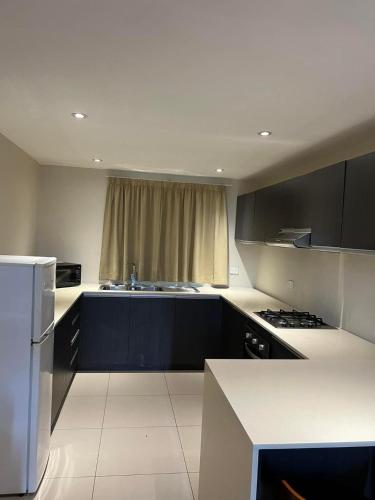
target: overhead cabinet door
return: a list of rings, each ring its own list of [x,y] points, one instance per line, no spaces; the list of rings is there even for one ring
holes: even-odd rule
[[[235,234],[235,238],[236,240],[248,242],[249,241],[255,241],[254,228],[254,220],[255,198],[255,192],[246,194],[237,197],[236,225]]]
[[[342,248],[358,249],[375,250],[375,232],[373,229],[373,221],[375,213],[375,153],[374,153],[350,160],[347,163],[344,204]]]
[[[311,245],[315,246],[332,247],[340,247],[341,241],[342,219],[344,190],[345,174],[345,161],[316,171],[303,176],[295,178],[290,181],[294,211],[292,219],[293,227],[302,228],[311,228]]]
[[[280,229],[285,228],[311,228],[312,233],[311,242],[312,246],[339,247],[341,242],[341,234],[345,168],[345,161],[335,165],[267,187],[256,192],[255,203],[254,233],[266,242],[277,236]]]

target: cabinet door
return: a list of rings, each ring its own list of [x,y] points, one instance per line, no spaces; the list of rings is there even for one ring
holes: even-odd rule
[[[99,297],[84,296],[82,302],[80,343],[79,356],[79,370],[122,370],[128,368],[129,341],[130,325],[130,297],[115,297],[111,296]]]
[[[223,339],[224,347],[223,358],[232,359],[242,359],[244,356],[244,343],[247,318],[240,313],[230,304],[223,298]]]
[[[276,206],[280,206],[284,211],[286,204],[278,202],[278,196],[273,185],[259,190],[255,192],[255,198],[254,227],[253,232],[255,241],[262,242],[275,235],[280,228],[280,213]]]
[[[77,369],[79,358],[79,351],[81,326],[80,323],[80,308],[75,309],[71,319],[71,332],[69,341],[70,345],[70,367],[72,372],[75,372]]]
[[[131,324],[129,342],[129,365],[130,369],[141,370],[163,370],[167,367],[169,363],[171,347],[173,340],[175,301],[174,297],[160,296],[149,297],[133,296],[130,303],[130,310]]]
[[[256,217],[257,225],[262,229],[263,241],[266,241],[275,237],[281,228],[296,226],[293,220],[296,212],[295,207],[295,202],[292,187],[289,182],[284,182],[262,189],[256,199],[256,209],[257,213]]]
[[[63,319],[55,326],[54,339],[54,352],[53,367],[52,390],[52,427],[55,423],[65,396],[66,384],[66,341],[64,329]]]
[[[78,357],[79,328],[80,310],[80,300],[78,299],[71,308],[55,326],[54,349],[54,360],[52,390],[52,428],[55,424],[58,416],[75,373],[76,369],[76,361]]]
[[[255,193],[248,193],[237,197],[236,225],[235,232],[235,239],[241,241],[254,241],[254,221],[255,199]]]
[[[311,228],[311,245],[317,246],[340,247],[341,238],[345,175],[345,161],[334,165],[330,166],[293,179],[289,182],[291,190],[293,194],[293,208],[294,212],[291,221],[292,227],[303,228]]]
[[[344,203],[342,246],[343,248],[375,250],[375,233],[372,229],[375,212],[375,153],[374,153],[350,160],[347,163]]]
[[[172,345],[170,346],[171,352],[170,365],[166,368],[171,369],[181,369],[202,370],[204,367],[204,360],[207,358],[219,358],[222,354],[222,343],[221,320],[222,314],[220,297],[207,297],[201,298],[186,296],[176,297],[175,325]]]
[[[266,241],[275,237],[281,228],[312,228],[311,244],[315,246],[340,247],[341,233],[345,171],[345,162],[324,168],[305,175],[293,178],[257,191],[255,197],[254,232],[260,241]]]

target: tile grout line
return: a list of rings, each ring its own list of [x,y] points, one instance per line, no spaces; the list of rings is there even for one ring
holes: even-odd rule
[[[174,409],[172,402],[171,395],[168,384],[167,379],[165,372],[164,371],[164,375],[167,386],[168,391],[173,414],[176,426],[176,429],[181,448],[184,461],[186,470],[186,472],[189,483],[192,496],[193,500],[195,498],[194,495],[192,484],[191,482],[184,451],[177,423],[177,421]]]
[[[144,476],[153,476],[158,475],[156,476],[171,475],[183,475],[187,472],[151,472],[149,473],[140,473],[122,474],[118,473],[114,474],[99,475],[95,476],[91,475],[75,476],[64,476],[66,475],[60,476],[44,478],[47,480],[64,479],[95,479],[95,477],[103,478],[110,477],[121,477]],[[1,500],[8,500],[8,496],[4,498],[0,497]],[[29,500],[35,500],[33,499],[26,499]],[[14,497],[15,500],[18,497]]]
[[[99,461],[100,451],[102,439],[103,429],[105,416],[108,397],[110,381],[110,372],[108,372],[108,379],[107,388],[106,392],[104,409],[102,421],[102,425],[100,435],[99,443],[98,452],[95,470],[94,475],[93,487],[92,489],[91,500],[93,500],[94,496],[95,487],[97,474],[98,465]]]

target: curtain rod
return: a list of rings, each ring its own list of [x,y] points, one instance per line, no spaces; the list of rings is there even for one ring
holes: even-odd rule
[[[163,182],[180,183],[195,184],[208,185],[217,186],[232,187],[233,185],[234,184],[221,183],[197,182],[187,181],[181,180],[157,179],[153,179],[141,177],[118,176],[113,175],[107,175],[106,178],[117,178],[121,179],[142,180],[150,181]]]

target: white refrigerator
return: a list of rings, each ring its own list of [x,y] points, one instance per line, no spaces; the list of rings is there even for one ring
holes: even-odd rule
[[[32,493],[36,491],[42,479],[48,462],[50,442],[52,384],[54,328],[55,275],[56,259],[43,257],[0,256],[0,495]]]

